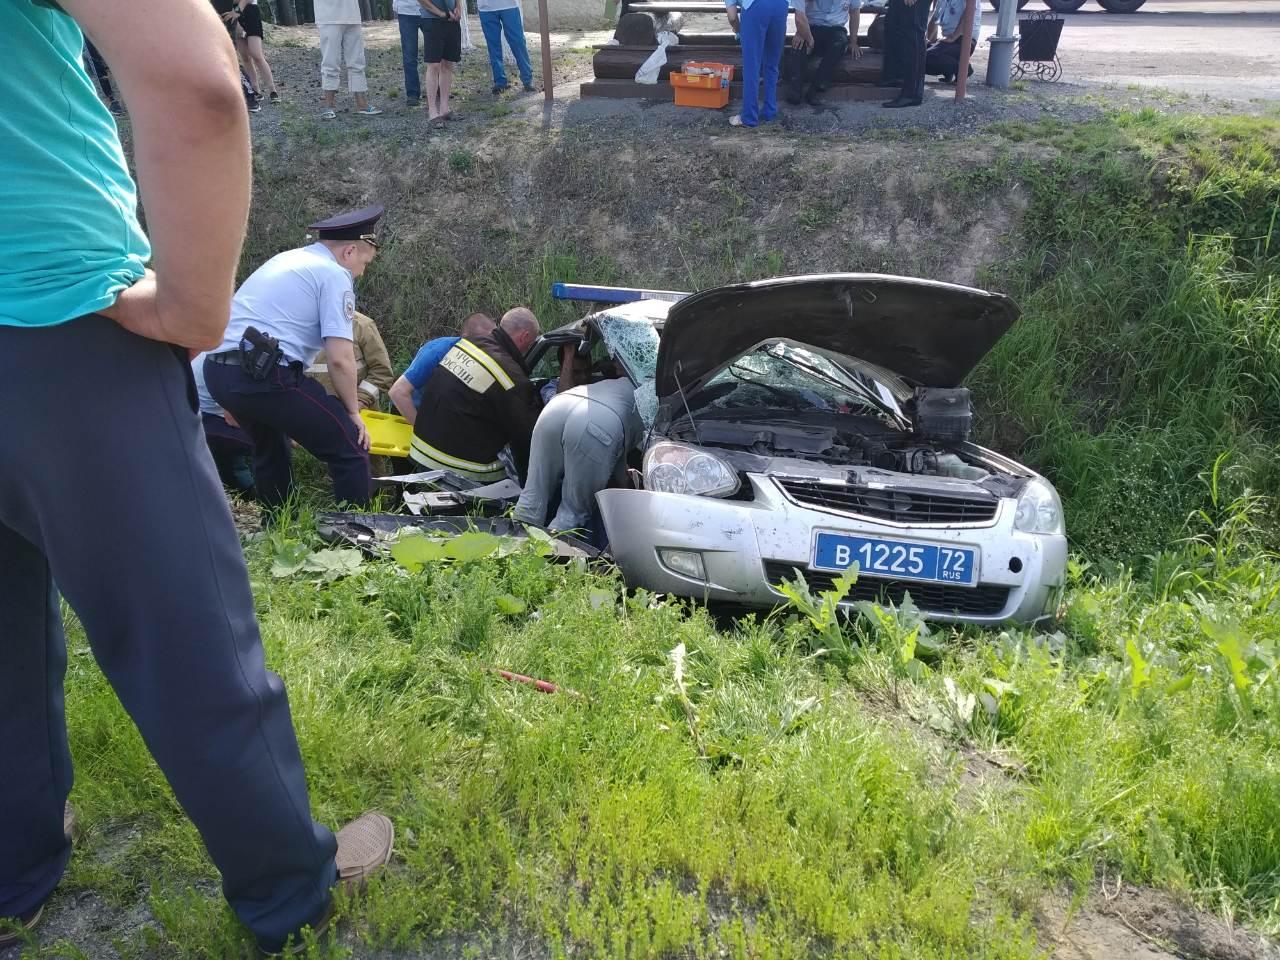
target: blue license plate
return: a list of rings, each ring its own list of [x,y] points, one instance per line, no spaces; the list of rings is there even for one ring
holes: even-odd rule
[[[977,551],[971,548],[862,537],[822,532],[817,534],[812,567],[826,571],[841,572],[857,563],[860,575],[974,586],[977,581]]]

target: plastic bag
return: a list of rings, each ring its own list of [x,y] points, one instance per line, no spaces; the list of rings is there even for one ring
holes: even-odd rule
[[[635,82],[645,84],[657,84],[661,68],[667,63],[667,47],[679,43],[677,35],[671,32],[663,31],[657,35],[658,45],[654,52],[647,58],[636,73]]]

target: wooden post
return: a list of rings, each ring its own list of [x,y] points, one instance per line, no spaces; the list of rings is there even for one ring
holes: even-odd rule
[[[976,4],[983,0],[967,0],[963,16],[962,25],[961,47],[958,72],[956,78],[956,90],[955,99],[957,103],[964,101],[966,95],[967,81],[971,51],[971,40]],[[1005,0],[1013,4],[1015,0]]]
[[[549,104],[554,100],[553,84],[553,69],[551,55],[548,4],[547,0],[538,0],[540,26],[543,80],[545,101]]]

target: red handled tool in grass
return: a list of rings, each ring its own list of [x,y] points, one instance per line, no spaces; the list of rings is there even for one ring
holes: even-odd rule
[[[550,694],[563,693],[574,698],[585,699],[581,693],[567,688],[562,688],[550,682],[523,675],[497,668],[489,668],[505,680],[521,683],[532,686],[541,692]]]

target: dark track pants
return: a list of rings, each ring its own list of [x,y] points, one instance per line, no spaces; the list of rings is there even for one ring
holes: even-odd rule
[[[832,81],[836,68],[846,52],[849,39],[848,32],[842,27],[815,25],[810,27],[814,40],[814,49],[809,52],[788,48],[785,52],[785,69],[790,93],[795,100],[804,95],[808,77],[809,62],[812,57],[818,59],[818,64],[812,79],[813,89],[820,91],[827,89]]]
[[[901,97],[918,101],[923,99],[925,70],[926,38],[931,0],[918,0],[909,7],[900,0],[889,0],[887,7],[882,74],[883,81],[901,82]]]
[[[925,71],[926,75],[945,77],[954,77],[958,74],[961,53],[962,41],[958,40],[950,43],[938,42],[928,45],[926,50]],[[971,56],[976,48],[976,41],[970,39],[970,46]]]
[[[233,415],[252,440],[254,448],[254,475],[258,499],[267,508],[278,508],[286,502],[292,488],[291,437],[328,466],[337,502],[363,506],[369,501],[371,479],[368,453],[359,446],[356,428],[340,402],[304,373],[301,363],[277,367],[264,381],[255,381],[238,366],[205,360],[205,382],[214,400]]]
[[[0,326],[0,916],[22,915],[49,897],[71,856],[62,825],[63,806],[73,779],[62,703],[66,656],[58,603],[59,590],[80,618],[96,660],[137,727],[221,873],[226,899],[264,947],[271,948],[325,910],[335,878],[335,837],[311,819],[306,780],[281,679],[266,670],[240,543],[203,436],[186,352],[135,336],[102,317],[90,317],[43,329]]]

